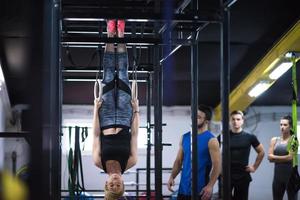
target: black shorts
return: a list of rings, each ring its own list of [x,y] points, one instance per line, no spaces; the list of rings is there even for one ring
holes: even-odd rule
[[[177,196],[177,200],[191,200],[192,199],[191,195],[187,195],[179,194]],[[198,199],[201,200],[201,196],[200,195]]]

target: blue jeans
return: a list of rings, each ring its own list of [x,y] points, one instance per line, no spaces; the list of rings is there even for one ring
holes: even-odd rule
[[[132,115],[131,92],[128,75],[128,53],[119,53],[105,52],[104,54],[103,61],[104,75],[102,83],[103,83],[102,105],[99,110],[100,118],[100,125],[101,129],[108,127],[131,127]]]

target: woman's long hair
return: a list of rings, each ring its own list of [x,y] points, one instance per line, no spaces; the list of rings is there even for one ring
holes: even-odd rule
[[[124,192],[124,182],[123,184],[123,189],[119,192],[115,192],[108,190],[107,185],[105,185],[105,191],[104,189],[105,194],[105,198],[103,199],[108,200],[116,200],[121,197],[123,196]]]

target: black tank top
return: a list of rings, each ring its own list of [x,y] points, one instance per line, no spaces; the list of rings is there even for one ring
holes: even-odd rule
[[[130,145],[131,139],[131,135],[129,131],[129,128],[123,128],[121,131],[116,134],[108,135],[104,135],[102,131],[101,134],[101,160],[103,168],[103,169],[106,173],[106,162],[109,160],[114,160],[119,162],[121,167],[122,173],[125,171],[131,150]]]
[[[274,173],[274,179],[275,181],[279,181],[287,183],[292,172],[292,161],[288,161],[286,162],[275,162]],[[285,156],[283,155],[288,155],[289,153],[287,149],[287,147],[288,143],[286,143],[282,142],[280,137],[277,137],[276,140],[274,148],[274,155]]]

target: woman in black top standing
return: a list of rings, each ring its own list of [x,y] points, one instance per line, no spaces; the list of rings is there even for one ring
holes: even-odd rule
[[[292,132],[291,127],[292,129],[292,117],[288,115],[284,116],[280,119],[280,125],[281,137],[273,137],[270,142],[269,153],[268,157],[269,161],[274,163],[274,174],[272,186],[273,200],[282,200],[285,192],[287,192],[288,200],[297,200],[297,192],[288,186],[289,179],[292,174],[293,165],[292,162],[294,154],[293,152],[289,152],[287,148],[289,140],[291,139]]]
[[[133,82],[131,91],[128,76],[128,56],[125,44],[117,44],[117,50],[116,51],[113,43],[106,44],[103,60],[103,64],[104,74],[102,83],[103,85],[103,94],[94,99],[93,133],[94,134],[93,149],[93,160],[96,166],[104,170],[109,176],[105,185],[105,199],[109,200],[116,199],[122,196],[124,192],[124,185],[122,177],[123,172],[135,165],[137,161],[137,140],[139,124],[139,107],[136,95],[136,82]],[[124,38],[125,20],[107,20],[107,33],[108,37],[116,37]]]

